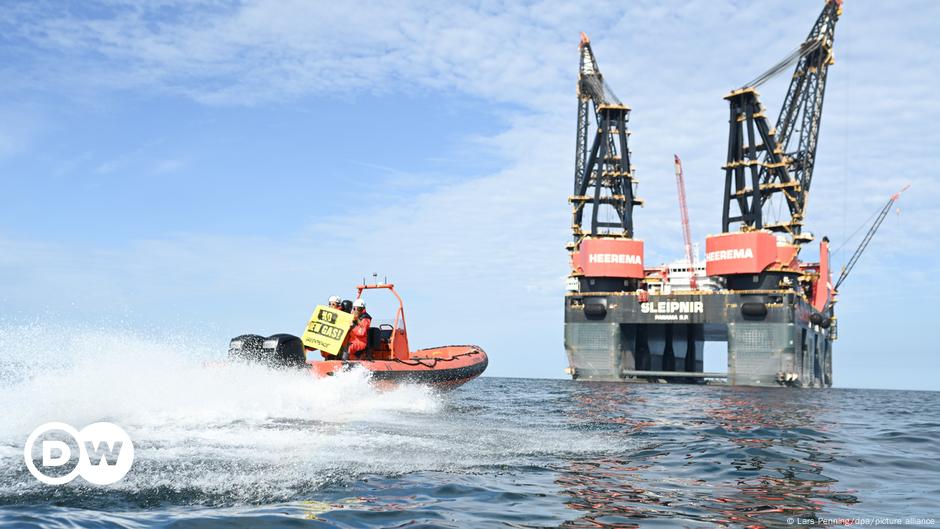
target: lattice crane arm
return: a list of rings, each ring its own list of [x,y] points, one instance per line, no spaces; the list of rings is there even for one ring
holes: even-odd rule
[[[579,83],[578,88],[579,98],[589,98],[596,106],[616,104],[620,106],[621,102],[605,82],[591,47],[590,40],[586,34],[582,32],[579,47],[580,53]]]
[[[620,101],[605,82],[587,36],[582,32],[579,45],[578,112],[575,171],[573,193],[569,199],[573,207],[572,232],[574,246],[586,235],[598,235],[633,238],[632,212],[634,207],[642,202],[634,196],[634,181],[630,158],[627,127],[630,109]],[[596,128],[593,140],[589,142],[592,113]],[[585,214],[588,210],[590,222],[588,227]],[[598,216],[603,209],[604,215]]]
[[[822,10],[805,40],[795,51],[744,87],[733,91],[726,97],[731,107],[728,159],[725,167],[726,178],[722,225],[723,232],[731,231],[731,224],[740,223],[743,231],[766,229],[788,235],[794,244],[802,244],[812,239],[811,235],[801,233],[815,161],[828,69],[833,62],[833,47],[835,27],[841,13],[841,0],[826,0]],[[755,88],[785,70],[792,64],[796,64],[775,128],[771,127]],[[769,223],[764,217],[765,202],[778,195],[784,201],[789,218],[780,219],[780,223]]]
[[[891,208],[903,192],[911,186],[908,185],[892,195],[879,213],[877,217],[861,242],[843,269],[833,289],[838,291],[839,287],[844,281],[852,270],[867,247],[869,243],[883,222]]]
[[[786,156],[792,160],[790,170],[792,179],[800,183],[799,208],[801,215],[812,180],[819,129],[829,66],[834,63],[833,47],[836,24],[841,14],[842,0],[827,0],[823,9],[803,43],[795,60],[797,64],[775,126],[777,144]],[[770,177],[765,173],[765,181]]]
[[[574,181],[574,193],[577,194],[580,188],[588,158],[588,152],[589,130],[591,118],[591,106],[593,105],[594,122],[599,126],[601,121],[597,109],[606,105],[622,105],[619,100],[604,80],[591,46],[589,37],[582,31],[579,46],[580,63],[577,89],[578,101],[578,115],[575,170]],[[615,145],[611,144],[606,147],[609,152],[615,150]]]
[[[679,156],[676,153],[674,160],[681,220],[685,251],[686,258],[688,262],[690,275],[690,286],[693,290],[697,288],[697,283],[695,265],[693,258],[693,250],[691,233],[686,196],[684,178],[684,174]]]

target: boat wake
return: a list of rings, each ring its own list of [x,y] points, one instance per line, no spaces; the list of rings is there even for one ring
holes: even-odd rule
[[[50,490],[28,474],[21,456],[25,439],[34,428],[49,421],[65,422],[79,428],[97,421],[110,421],[125,429],[135,444],[135,463],[124,479],[108,487],[95,487],[79,479],[55,489],[57,505],[83,509],[134,510],[160,505],[226,506],[271,504],[305,500],[326,489],[337,490],[372,476],[399,476],[417,471],[471,474],[518,465],[539,465],[562,454],[590,455],[617,448],[605,432],[585,431],[541,407],[522,417],[514,410],[493,414],[489,407],[500,394],[463,389],[441,394],[426,386],[404,384],[387,389],[371,384],[368,371],[357,369],[318,379],[306,372],[218,362],[225,352],[187,337],[155,338],[129,332],[93,330],[50,333],[43,327],[0,327],[0,350],[4,351],[0,384],[0,507],[47,503]],[[49,336],[62,336],[62,342],[53,344]]]
[[[357,369],[319,380],[302,371],[270,369],[255,365],[206,364],[213,356],[208,347],[193,346],[192,339],[158,340],[124,332],[57,332],[65,341],[51,345],[43,328],[19,327],[0,330],[0,342],[5,358],[0,372],[0,454],[0,503],[23,500],[23,494],[40,493],[40,485],[27,474],[21,453],[26,436],[37,426],[54,420],[80,427],[99,421],[110,421],[126,429],[135,444],[137,462],[127,477],[107,490],[125,492],[131,501],[150,490],[159,490],[165,502],[167,490],[187,496],[186,502],[232,502],[287,497],[330,481],[354,477],[364,471],[382,469],[410,470],[393,452],[414,441],[410,436],[399,438],[384,425],[397,425],[416,416],[438,414],[441,408],[441,398],[427,387],[403,385],[383,392],[371,385],[367,371]],[[84,487],[79,479],[69,486],[77,493]]]

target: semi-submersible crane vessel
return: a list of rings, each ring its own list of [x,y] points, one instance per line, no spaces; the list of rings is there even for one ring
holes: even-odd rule
[[[837,335],[834,307],[836,292],[830,275],[828,239],[819,241],[819,263],[799,260],[800,249],[814,240],[802,225],[812,180],[828,70],[833,61],[834,30],[841,12],[841,1],[828,0],[803,44],[795,52],[755,80],[728,94],[730,130],[724,176],[721,233],[707,237],[705,263],[688,262],[656,268],[644,268],[644,242],[634,236],[633,209],[643,202],[635,196],[635,174],[631,165],[627,126],[630,108],[615,97],[604,81],[587,37],[582,34],[578,91],[579,100],[574,191],[569,200],[573,208],[573,240],[568,246],[572,267],[565,302],[565,343],[571,377],[582,380],[691,382],[723,378],[731,385],[829,387],[832,383],[832,344]],[[795,70],[775,125],[771,125],[755,88],[795,63]],[[728,373],[703,373],[703,346],[705,341],[727,341]],[[770,220],[778,205],[784,218]]]

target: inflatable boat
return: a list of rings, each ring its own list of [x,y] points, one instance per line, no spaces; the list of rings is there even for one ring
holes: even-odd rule
[[[370,371],[374,380],[385,381],[398,381],[457,386],[482,374],[487,366],[488,360],[485,352],[477,346],[469,345],[452,345],[412,351],[406,359],[395,358],[387,360],[363,360],[347,362],[333,360],[315,361],[310,364],[314,373],[319,376],[332,376],[355,365],[360,366]]]
[[[402,300],[391,283],[358,284],[356,298],[361,299],[365,291],[384,290],[394,295],[398,304],[394,319],[387,322],[373,321],[367,332],[365,349],[342,360],[342,351],[349,348],[349,331],[354,317],[349,313],[352,302],[344,301],[342,311],[318,305],[302,337],[286,334],[276,334],[268,337],[252,334],[237,336],[230,341],[229,356],[231,360],[259,363],[273,367],[308,369],[315,377],[333,376],[351,368],[360,367],[369,371],[374,380],[384,382],[411,382],[453,387],[471,380],[484,372],[488,364],[487,354],[476,345],[450,345],[410,351]]]

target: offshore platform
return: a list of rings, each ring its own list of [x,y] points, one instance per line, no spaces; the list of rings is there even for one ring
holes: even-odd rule
[[[728,149],[725,166],[721,233],[705,238],[705,262],[698,262],[693,252],[685,201],[684,176],[678,155],[675,164],[686,259],[654,268],[644,267],[644,241],[635,237],[633,211],[640,204],[628,145],[630,108],[619,100],[604,81],[587,36],[581,36],[574,194],[568,198],[573,208],[573,241],[568,244],[571,267],[565,300],[565,345],[570,367],[566,370],[573,379],[610,381],[723,382],[733,385],[827,387],[832,385],[832,343],[838,336],[834,308],[838,288],[860,256],[899,194],[891,197],[835,283],[831,279],[828,238],[820,239],[818,263],[799,260],[800,249],[815,238],[802,226],[813,174],[828,69],[832,65],[835,28],[841,13],[841,0],[828,0],[801,47],[760,76],[724,97],[730,105]],[[771,126],[756,88],[796,64],[776,125]],[[727,341],[727,373],[703,372],[703,346],[706,341]],[[589,145],[590,128],[596,131]]]

